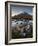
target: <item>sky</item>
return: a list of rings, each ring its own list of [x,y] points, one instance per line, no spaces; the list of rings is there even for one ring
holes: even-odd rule
[[[33,8],[29,6],[30,7],[23,6],[19,6],[11,5],[11,15],[13,16],[21,13],[26,12],[31,15],[32,15],[32,10]]]

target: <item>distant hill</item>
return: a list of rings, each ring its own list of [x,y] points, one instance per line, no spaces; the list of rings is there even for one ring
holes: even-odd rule
[[[11,18],[14,19],[19,19],[23,18],[24,19],[28,19],[32,20],[32,15],[29,14],[25,12],[21,13],[17,15],[15,15]]]

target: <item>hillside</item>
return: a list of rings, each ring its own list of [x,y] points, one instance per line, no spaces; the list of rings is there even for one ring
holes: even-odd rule
[[[32,20],[32,15],[29,14],[25,12],[23,13],[19,13],[21,14],[15,15],[11,18],[14,19],[22,19],[20,18]]]

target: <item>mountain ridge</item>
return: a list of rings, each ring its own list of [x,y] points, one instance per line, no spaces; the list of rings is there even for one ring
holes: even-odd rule
[[[29,14],[25,12],[24,12],[22,13],[21,13],[17,15],[15,15],[12,17],[13,19],[16,18],[21,19],[19,18],[30,19],[32,20],[32,15]]]

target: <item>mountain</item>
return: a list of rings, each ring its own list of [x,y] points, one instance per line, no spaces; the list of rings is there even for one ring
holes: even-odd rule
[[[29,14],[25,12],[21,13],[17,15],[15,15],[11,18],[14,19],[19,19],[23,18],[24,19],[28,19],[32,20],[32,15]]]

